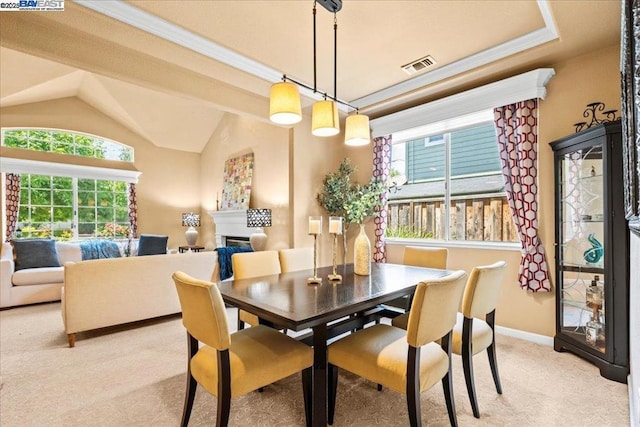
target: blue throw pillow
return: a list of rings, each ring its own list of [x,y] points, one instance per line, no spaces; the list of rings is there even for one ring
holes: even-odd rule
[[[17,239],[12,242],[15,256],[15,270],[17,271],[22,269],[52,267],[60,267],[60,265],[54,240],[50,239]]]
[[[167,254],[167,248],[168,236],[164,235],[160,235],[142,234],[139,239],[137,256],[163,254]]]

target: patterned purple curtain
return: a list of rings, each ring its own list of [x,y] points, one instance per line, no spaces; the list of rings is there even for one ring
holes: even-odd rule
[[[13,235],[15,231],[18,217],[21,185],[20,176],[19,174],[7,173],[6,176],[5,192],[6,198],[5,197],[6,213],[6,228],[5,233],[7,242],[13,240]]]
[[[133,183],[129,183],[129,209],[130,237],[135,238],[137,237],[137,206],[136,185]]]
[[[537,100],[533,99],[494,109],[494,117],[507,199],[522,246],[522,257],[520,265],[518,281],[520,287],[532,292],[551,292],[548,268],[543,247],[538,234],[537,177]]]
[[[391,155],[391,146],[392,138],[390,134],[386,136],[374,138],[373,176],[379,181],[388,182],[390,173]],[[381,206],[376,208],[377,215],[374,220],[376,227],[376,236],[374,248],[373,259],[376,262],[386,262],[386,249],[384,243],[384,238],[387,226],[387,210],[388,190],[381,195]]]

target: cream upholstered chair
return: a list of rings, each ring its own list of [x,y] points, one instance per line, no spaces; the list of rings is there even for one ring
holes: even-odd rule
[[[448,249],[437,247],[428,247],[406,246],[403,253],[403,264],[407,265],[432,268],[447,269]]]
[[[278,251],[281,269],[283,273],[294,271],[297,271],[309,269],[313,269],[314,261],[314,252],[313,247],[300,248],[282,249]]]
[[[279,252],[271,250],[272,251],[246,252],[236,253],[232,255],[231,260],[234,279],[241,279],[281,273],[280,263],[278,253]],[[237,329],[240,330],[244,328],[245,322],[254,327],[259,324],[259,317],[243,310],[238,310],[238,322]]]
[[[448,248],[431,247],[405,246],[403,254],[403,264],[413,266],[432,268],[447,269],[448,252]],[[401,328],[406,329],[408,320],[408,314],[404,314],[396,317],[391,321],[393,325]],[[406,305],[410,306],[410,302]]]
[[[411,426],[421,426],[420,405],[420,393],[430,388],[441,379],[442,381],[449,418],[452,425],[457,425],[451,374],[451,333],[456,321],[456,314],[465,284],[466,273],[461,270],[437,280],[419,283],[416,289],[409,316],[407,331],[385,324],[379,324],[357,331],[329,345],[328,350],[329,376],[329,424],[333,423],[338,375],[338,368],[344,369],[398,392],[406,394],[407,406]],[[442,345],[433,342],[441,338]]]
[[[217,286],[213,283],[195,279],[178,270],[173,276],[182,309],[183,324],[187,330],[188,346],[187,386],[181,425],[187,426],[193,405],[197,384],[203,386],[208,392],[217,397],[217,426],[224,426],[228,424],[231,398],[235,398],[301,371],[302,377],[307,424],[310,424],[311,381],[313,358],[313,349],[271,328],[260,325],[230,334],[223,300]],[[199,342],[205,344],[200,348]]]
[[[474,383],[473,368],[473,355],[486,349],[497,393],[502,395],[502,390],[496,361],[495,340],[495,310],[506,270],[506,262],[500,261],[490,265],[475,267],[470,274],[463,296],[461,308],[453,333],[452,352],[462,356],[463,367],[466,385],[474,416],[480,418]]]

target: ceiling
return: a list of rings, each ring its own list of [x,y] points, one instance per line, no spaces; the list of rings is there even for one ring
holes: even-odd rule
[[[7,12],[0,14],[0,108],[75,96],[158,146],[194,152],[202,151],[225,113],[235,113],[267,121],[269,87],[285,74],[312,87],[313,83],[313,0],[260,1],[240,0],[157,0],[114,1],[66,0],[64,12]],[[612,45],[620,45],[620,1],[466,0],[419,1],[344,0],[342,9],[337,14],[337,96],[373,118],[540,67],[544,67]],[[333,14],[317,5],[317,90],[334,95],[333,66]],[[428,55],[435,59],[436,65],[409,76],[401,67]],[[314,96],[309,90],[303,104],[308,108],[312,104]]]

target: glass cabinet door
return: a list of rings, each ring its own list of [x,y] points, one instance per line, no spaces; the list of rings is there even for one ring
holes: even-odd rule
[[[571,152],[559,157],[559,180],[560,190],[559,217],[561,223],[559,230],[559,257],[557,261],[561,274],[560,313],[561,331],[595,351],[606,352],[605,314],[605,298],[604,286],[606,282],[604,263],[605,226],[603,156],[603,145],[598,145]]]

